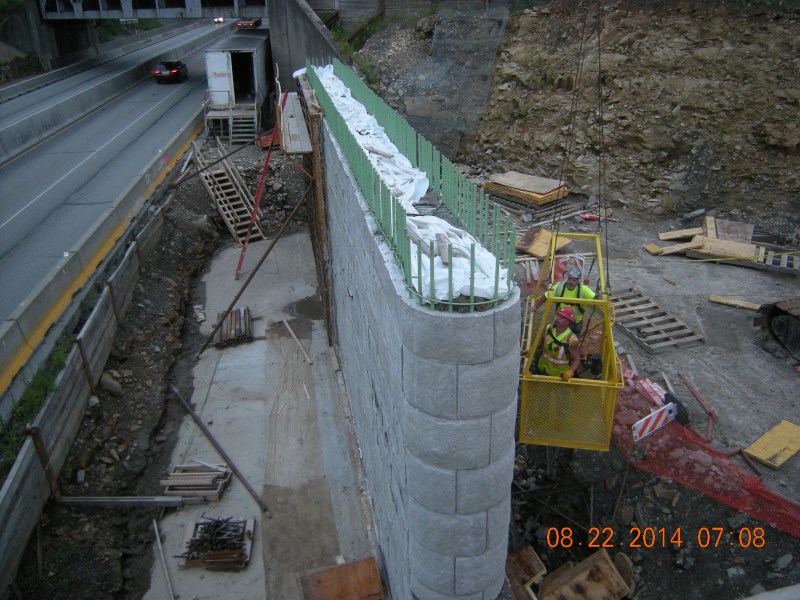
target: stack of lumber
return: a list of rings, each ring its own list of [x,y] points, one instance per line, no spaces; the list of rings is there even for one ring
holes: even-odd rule
[[[160,485],[165,486],[164,494],[186,497],[199,497],[209,501],[219,501],[225,488],[229,485],[231,478],[231,472],[226,465],[176,465],[167,478],[160,480]]]
[[[485,186],[485,191],[490,194],[535,206],[541,206],[567,196],[567,188],[563,181],[528,175],[513,171],[491,175]]]
[[[752,239],[754,228],[751,224],[733,222],[706,216],[703,226],[699,227],[659,233],[659,240],[676,243],[664,246],[649,243],[643,247],[653,255],[667,255],[679,253],[692,257],[762,269],[792,272],[796,274],[800,273],[800,254],[781,248],[752,244]]]

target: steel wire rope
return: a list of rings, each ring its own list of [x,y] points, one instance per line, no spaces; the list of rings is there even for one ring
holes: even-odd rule
[[[597,0],[597,9],[598,24],[597,35],[597,53],[598,61],[597,84],[598,118],[598,217],[597,226],[603,243],[606,260],[599,266],[605,268],[605,288],[602,292],[609,294],[611,287],[609,257],[608,221],[603,227],[603,218],[609,214],[606,172],[606,164],[604,130],[603,78],[602,73],[602,55],[601,40],[603,28],[602,1]]]
[[[586,51],[586,46],[587,40],[586,31],[588,19],[588,10],[582,24],[581,37],[578,54],[575,77],[573,84],[567,127],[565,144],[559,168],[558,179],[559,184],[563,183],[567,165],[569,161],[574,141],[574,125],[577,108],[580,85],[579,84],[582,78]],[[552,220],[554,229],[556,236],[560,227],[560,220],[564,209],[563,204],[554,211]]]

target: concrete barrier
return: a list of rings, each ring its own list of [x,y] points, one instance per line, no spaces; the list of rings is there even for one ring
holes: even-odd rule
[[[0,492],[0,522],[14,525],[3,527],[0,537],[0,564],[4,565],[0,573],[0,590],[5,591],[14,580],[29,538],[39,520],[43,508],[50,495],[50,488],[43,467],[34,447],[33,440],[29,437],[25,442]],[[60,374],[55,383],[55,389],[32,425],[40,429],[40,433],[52,470],[57,474],[65,462],[79,426],[89,393],[89,385],[82,368],[82,361],[77,347],[73,347]]]

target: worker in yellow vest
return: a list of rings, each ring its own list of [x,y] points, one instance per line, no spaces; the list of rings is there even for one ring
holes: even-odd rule
[[[574,309],[570,306],[565,306],[557,311],[555,323],[546,327],[537,357],[540,353],[537,364],[538,374],[559,377],[566,382],[570,380],[578,369],[580,362],[580,346],[578,338],[569,327],[574,321]]]
[[[554,297],[594,299],[596,295],[592,289],[580,281],[581,275],[581,270],[577,267],[572,266],[567,272],[567,280],[559,283],[554,283],[544,295],[535,302],[531,312],[535,312],[547,299],[551,293]],[[574,319],[569,328],[577,335],[581,335],[583,315],[585,311],[585,307],[579,304],[574,306]],[[557,310],[566,307],[566,304],[561,303],[557,306]]]

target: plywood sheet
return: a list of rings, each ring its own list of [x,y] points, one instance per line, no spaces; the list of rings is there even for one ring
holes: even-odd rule
[[[539,206],[559,200],[567,196],[567,187],[560,181],[528,175],[512,171],[502,174],[491,175],[485,186],[485,191],[495,196],[512,200],[533,206]]]
[[[541,195],[545,195],[557,190],[565,184],[561,181],[547,178],[529,175],[513,171],[511,171],[501,174],[494,174],[489,177],[489,181],[493,183],[527,192]]]
[[[288,154],[309,153],[313,150],[308,129],[300,101],[296,92],[287,93],[286,103],[280,113],[280,126],[281,136],[280,140],[284,151]]]
[[[318,569],[300,575],[300,581],[304,600],[378,600],[384,597],[380,577],[375,559],[371,557],[366,559],[340,565]]]
[[[738,242],[747,243],[751,243],[754,230],[754,225],[745,223],[729,221],[720,219],[715,219],[716,233],[716,237],[722,240],[734,241]]]
[[[777,469],[800,449],[800,426],[784,420],[771,430],[763,435],[747,448],[742,451],[752,458],[772,468]]]
[[[533,256],[542,259],[549,255],[550,245],[552,237],[552,231],[545,229],[532,228],[526,231],[517,243],[516,248]],[[556,251],[568,245],[572,240],[562,237],[558,237],[555,246]]]
[[[739,259],[752,261],[756,255],[756,247],[754,244],[717,239],[713,239],[704,237],[702,246],[692,249],[695,253],[712,256],[734,259]]]

